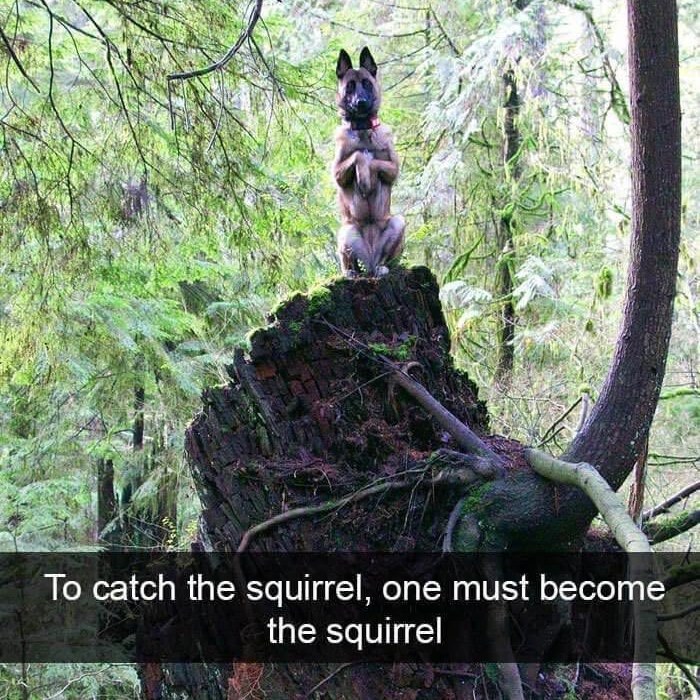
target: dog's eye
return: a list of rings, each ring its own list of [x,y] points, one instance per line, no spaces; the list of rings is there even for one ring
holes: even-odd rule
[[[351,93],[355,91],[356,84],[354,80],[350,80],[347,84],[347,85],[346,89],[348,93]]]
[[[370,81],[366,79],[362,79],[362,85],[365,90],[369,91],[372,89],[372,85]]]

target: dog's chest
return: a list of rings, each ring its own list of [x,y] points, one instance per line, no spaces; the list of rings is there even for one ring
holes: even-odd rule
[[[374,130],[359,131],[349,130],[349,140],[352,145],[352,150],[356,150],[362,152],[366,155],[379,160],[390,160],[390,155],[388,145],[383,137]]]

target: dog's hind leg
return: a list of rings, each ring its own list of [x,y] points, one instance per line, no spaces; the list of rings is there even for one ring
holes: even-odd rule
[[[376,272],[376,276],[382,276],[388,273],[388,269],[386,263],[400,256],[403,250],[404,242],[405,221],[402,216],[397,215],[389,218],[388,222],[380,235],[379,243],[374,252],[373,268]]]
[[[338,251],[342,273],[348,277],[354,277],[360,272],[367,274],[373,270],[372,261],[370,251],[361,231],[355,226],[351,224],[346,224],[340,228],[337,235]]]

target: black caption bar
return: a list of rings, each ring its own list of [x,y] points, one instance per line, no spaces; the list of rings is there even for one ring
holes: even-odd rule
[[[629,580],[627,554],[505,555],[247,553],[243,554],[90,554],[0,554],[0,662],[231,662],[235,661],[320,662],[381,661],[484,662],[519,661],[589,662],[655,661],[634,658],[633,632],[635,603],[653,606],[660,616],[656,625],[645,623],[641,633],[673,640],[674,651],[686,659],[699,659],[700,636],[696,634],[698,583],[692,572],[699,569],[696,555],[653,555],[654,580]],[[509,629],[494,623],[506,610]],[[679,618],[673,611],[692,610]]]

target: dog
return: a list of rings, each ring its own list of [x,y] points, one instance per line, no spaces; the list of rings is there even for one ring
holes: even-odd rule
[[[337,235],[338,252],[342,273],[348,277],[354,277],[361,273],[374,277],[386,275],[388,271],[387,263],[399,257],[403,249],[405,224],[403,217],[390,215],[391,190],[399,172],[399,163],[390,129],[379,121],[377,114],[381,103],[381,92],[377,77],[377,66],[368,48],[364,47],[360,54],[359,68],[354,69],[349,54],[344,50],[340,51],[336,67],[338,83],[336,102],[343,122],[335,134],[336,149],[332,169],[338,192],[338,202],[342,223]]]

